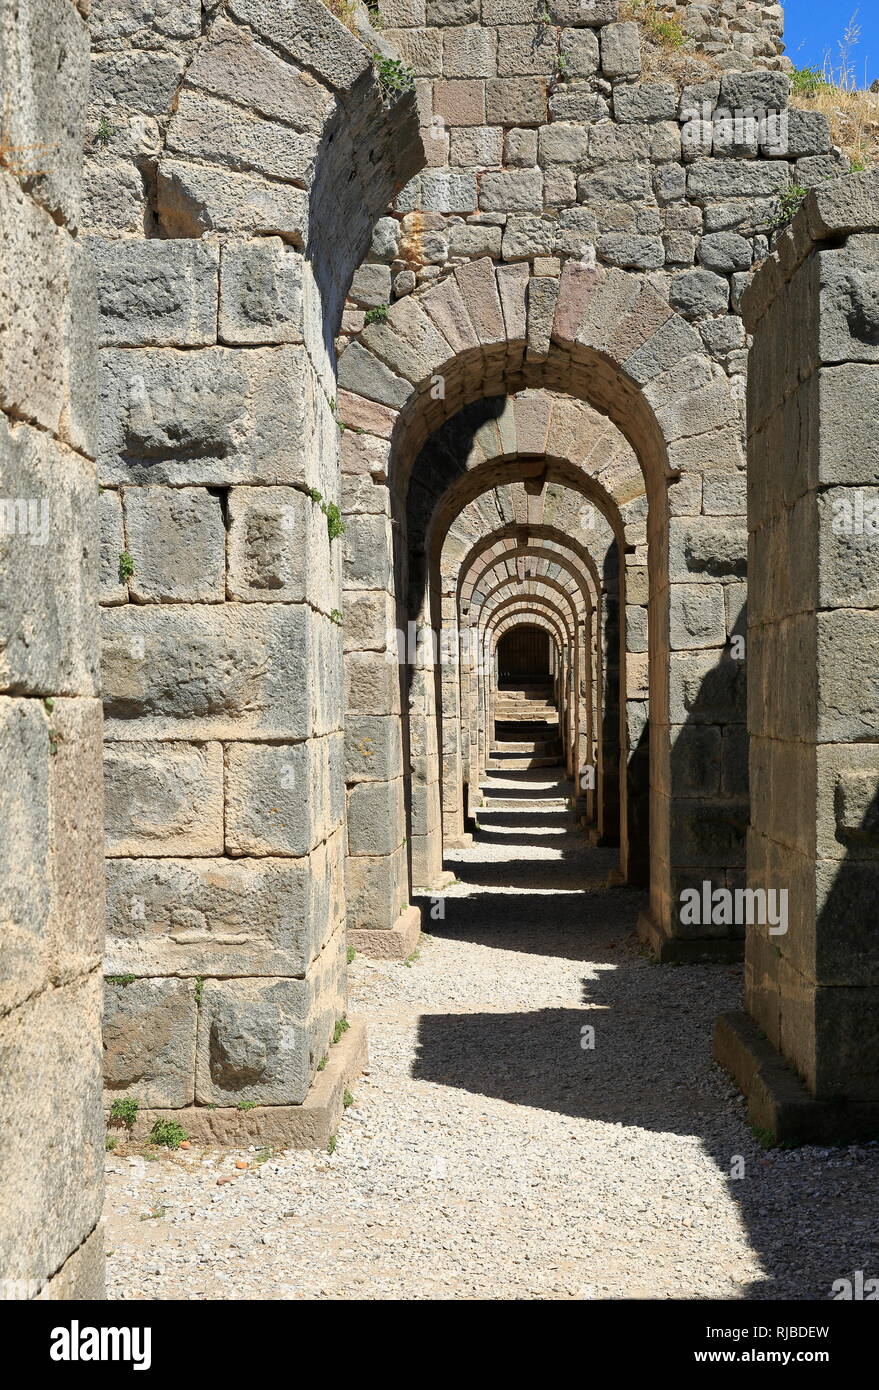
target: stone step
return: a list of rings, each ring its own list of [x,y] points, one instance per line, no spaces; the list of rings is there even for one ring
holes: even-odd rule
[[[536,752],[548,753],[554,751],[556,745],[561,745],[558,728],[551,724],[542,724],[536,728],[523,727],[517,728],[495,728],[495,738],[489,740],[492,748],[509,747],[510,744],[528,744],[522,751],[527,753]],[[548,744],[547,748],[536,749],[533,744]]]
[[[495,738],[559,738],[559,719],[495,719]]]
[[[560,740],[536,740],[532,741],[524,740],[518,740],[511,744],[497,739],[489,750],[489,756],[498,758],[527,756],[560,759],[562,755],[562,747]]]
[[[525,795],[518,797],[511,797],[505,795],[501,804],[500,800],[493,804],[493,809],[507,811],[511,809],[523,809],[528,808],[546,810],[554,810],[559,809],[570,810],[570,801],[566,798],[536,798]]]
[[[506,699],[500,694],[494,704],[510,709],[555,709],[555,706],[550,699],[538,699],[536,695],[533,699]]]
[[[495,708],[495,720],[504,720],[510,722],[524,721],[540,719],[545,720],[557,720],[558,714],[554,707],[548,705],[542,706],[536,705],[531,707],[513,706],[500,706]]]
[[[536,689],[551,690],[553,685],[552,677],[519,678],[510,677],[499,680],[498,689],[503,692],[508,691],[515,691],[525,689]]]
[[[487,770],[511,772],[543,768],[561,767],[562,763],[560,758],[556,756],[541,757],[537,756],[513,756],[504,758],[490,757],[486,764]]]
[[[552,697],[544,692],[523,693],[519,692],[499,692],[495,698],[499,703],[506,702],[529,705],[535,703],[552,703]]]
[[[536,699],[545,700],[552,700],[552,691],[541,688],[535,688],[530,690],[501,690],[497,691],[497,698],[501,698],[524,700],[532,700]]]
[[[492,756],[503,754],[526,754],[537,756],[561,755],[561,741],[557,738],[538,740],[533,739],[509,740],[497,738],[495,747],[491,751]]]

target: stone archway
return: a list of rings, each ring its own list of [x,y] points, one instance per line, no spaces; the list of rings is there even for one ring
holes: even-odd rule
[[[701,494],[701,472],[718,464],[733,472],[741,464],[741,409],[728,378],[715,376],[697,333],[654,292],[645,277],[566,262],[560,283],[508,275],[485,259],[458,268],[439,285],[391,307],[386,322],[370,326],[339,358],[340,411],[348,424],[382,434],[389,491],[400,509],[419,449],[430,434],[472,399],[546,385],[585,402],[615,424],[637,457],[648,505],[646,536],[648,549],[651,851],[651,913],[643,928],[662,951],[710,955],[713,944],[681,929],[676,914],[678,893],[695,876],[724,878],[741,863],[741,805],[704,789],[671,753],[686,725],[693,721],[722,727],[742,722],[740,671],[724,654],[730,629],[710,589],[712,562],[703,558],[709,530],[687,495]],[[488,453],[547,454],[555,407],[530,396],[515,416],[515,446],[499,437],[509,417],[488,418],[472,437],[482,457]],[[692,638],[685,628],[697,609],[703,631]],[[713,826],[728,825],[725,845],[710,840]],[[672,515],[672,497],[680,494],[682,515]]]
[[[591,764],[594,725],[597,718],[593,672],[600,668],[600,646],[593,650],[596,634],[601,631],[602,595],[597,569],[591,555],[580,543],[547,526],[513,527],[489,534],[473,546],[461,562],[457,581],[459,621],[480,624],[496,575],[502,582],[505,572],[522,580],[525,559],[535,566],[529,573],[538,586],[544,573],[556,584],[560,578],[577,605],[577,632],[582,628],[580,651],[574,673],[572,734],[564,743],[570,759],[569,772],[577,779],[583,764]],[[463,759],[460,775],[469,785],[476,785],[486,764],[485,727],[474,710],[468,670],[461,670],[461,709],[466,711],[470,700],[470,720],[475,718],[479,731],[469,766]],[[581,757],[579,744],[582,737],[586,751]],[[581,697],[584,713],[579,714]]]
[[[604,580],[591,553],[582,542],[587,538],[599,554],[609,543],[608,538],[595,544],[601,529],[594,525],[579,539],[554,525],[531,522],[507,524],[476,541],[459,561],[459,572],[455,578],[461,622],[470,621],[479,589],[478,567],[490,556],[500,563],[521,550],[527,551],[536,548],[552,559],[553,568],[563,568],[580,587],[587,609],[585,620],[589,627],[582,645],[583,663],[581,696],[585,707],[586,718],[580,731],[588,752],[584,762],[591,767],[596,748],[599,769],[597,788],[587,788],[585,802],[589,817],[595,819],[597,834],[601,835],[606,802],[618,807],[619,790],[608,797],[609,783],[618,781],[618,769],[611,758],[605,771],[601,730],[603,706],[605,701],[604,682],[605,611]],[[476,756],[469,770],[469,783],[476,782],[486,760],[484,721],[477,712]],[[446,553],[451,527],[443,549],[442,572],[446,571]],[[609,702],[618,709],[618,692]],[[561,519],[553,515],[552,520],[558,523]],[[444,576],[443,585],[451,582]],[[609,669],[608,680],[614,677]],[[466,670],[461,679],[466,682]]]

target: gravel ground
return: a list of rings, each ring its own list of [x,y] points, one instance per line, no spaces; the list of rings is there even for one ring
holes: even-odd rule
[[[545,772],[491,778],[475,847],[448,856],[460,879],[424,916],[429,935],[411,964],[354,960],[350,1009],[369,1018],[370,1073],[358,1079],[333,1154],[190,1151],[152,1161],[108,1154],[107,1239],[111,1299],[376,1299],[829,1298],[831,1282],[859,1270],[879,1276],[879,1146],[764,1152],[749,1134],[741,1100],[709,1058],[713,1018],[741,999],[741,971],[730,967],[655,968],[640,953],[633,931],[641,896],[605,885],[614,854],[585,847],[559,796],[568,789]]]

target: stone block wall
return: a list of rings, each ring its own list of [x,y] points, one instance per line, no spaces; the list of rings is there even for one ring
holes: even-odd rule
[[[385,105],[366,49],[316,0],[236,0],[208,9],[195,2],[168,9],[98,0],[93,13],[93,93],[88,135],[88,241],[96,269],[100,312],[103,617],[109,901],[105,1038],[107,1100],[131,1094],[149,1109],[241,1105],[299,1106],[305,1099],[345,1007],[345,790],[341,482],[333,345],[345,289],[388,199],[419,165],[421,149],[412,99]],[[364,806],[374,832],[381,818]]]
[[[24,0],[0,5],[0,326],[0,915],[0,1299],[86,1299],[103,1297],[103,1252],[99,1227],[103,1190],[103,1131],[100,1036],[104,898],[97,592],[98,565],[94,411],[95,375],[94,276],[80,242],[82,142],[89,59],[86,7],[67,0]]]
[[[879,176],[875,170],[830,184],[811,197],[746,295],[744,311],[754,336],[749,393],[749,714],[752,808],[748,844],[748,887],[787,895],[787,930],[748,929],[746,1005],[763,1036],[801,1078],[810,1099],[799,1138],[875,1128],[879,1115],[879,943],[875,908],[879,898],[879,705],[875,675],[879,662],[879,474],[876,451],[879,389]]]

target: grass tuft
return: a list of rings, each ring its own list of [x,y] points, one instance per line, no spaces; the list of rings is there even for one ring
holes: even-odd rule
[[[178,1122],[171,1120],[165,1120],[157,1119],[150,1133],[149,1139],[151,1143],[173,1149],[178,1149],[181,1143],[188,1138],[188,1134]]]
[[[681,25],[673,16],[675,6],[658,4],[655,0],[627,0],[621,11],[621,18],[638,22],[651,42],[668,51],[676,51],[682,48],[686,41],[686,35]]]
[[[799,108],[823,113],[829,121],[832,142],[848,157],[854,173],[879,163],[879,94],[867,90],[866,72],[862,86],[852,53],[861,41],[861,31],[855,11],[834,51],[827,49],[822,66],[811,65],[794,71],[791,75],[792,92],[791,104]]]
[[[133,1129],[140,1107],[140,1102],[136,1097],[126,1096],[113,1101],[110,1111],[110,1119],[126,1126],[129,1130]]]

